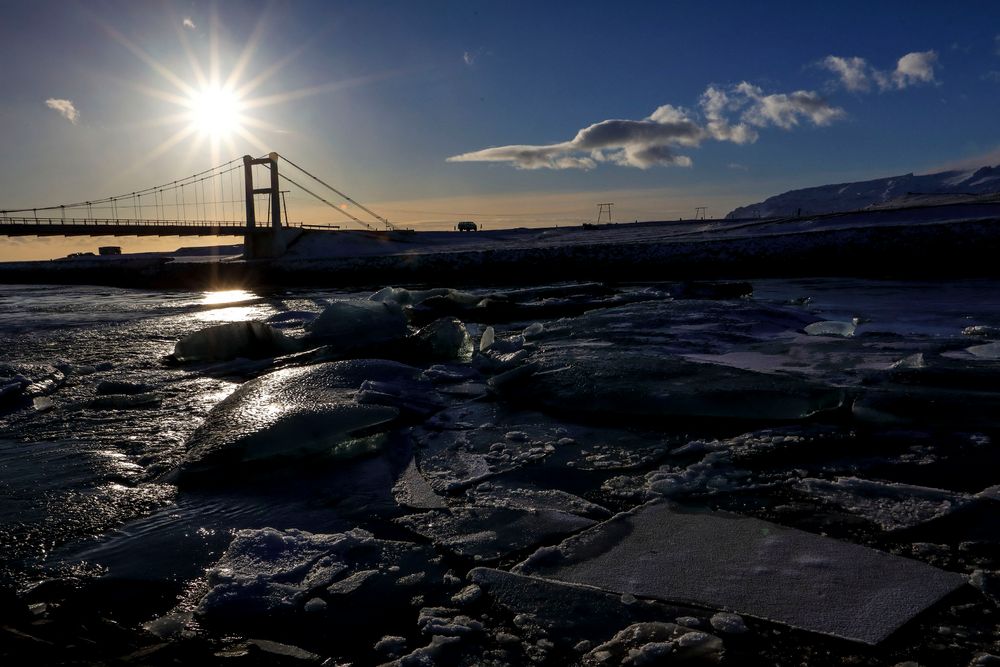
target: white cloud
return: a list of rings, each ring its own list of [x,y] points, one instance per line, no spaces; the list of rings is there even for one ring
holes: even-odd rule
[[[733,162],[728,163],[727,167],[732,170],[743,171],[749,171],[749,167],[741,163]]]
[[[72,123],[77,124],[79,117],[79,113],[72,101],[66,99],[50,98],[45,101],[47,107],[56,111],[61,115]]]
[[[867,63],[862,57],[855,57],[845,58],[831,55],[822,60],[822,65],[839,76],[844,88],[850,91],[867,91],[871,86]]]
[[[182,22],[182,26],[191,30],[195,30],[197,27],[193,20],[189,17],[185,17]]]
[[[870,90],[873,81],[881,91],[896,89],[898,90],[919,84],[936,82],[935,71],[938,58],[936,51],[931,50],[923,52],[913,52],[906,54],[899,59],[893,71],[875,69],[862,57],[853,57],[827,56],[819,65],[839,76],[840,84],[847,90],[861,92]]]
[[[923,52],[914,52],[906,54],[899,59],[896,69],[892,74],[892,80],[896,87],[900,89],[919,83],[933,83],[935,79],[934,67],[937,61],[937,55],[934,50]]]
[[[782,93],[765,95],[760,87],[743,82],[734,89],[750,102],[741,117],[744,122],[757,127],[775,126],[787,130],[797,126],[801,119],[807,119],[817,126],[825,126],[845,115],[843,109],[831,106],[817,92],[801,90],[786,94]]]
[[[464,61],[466,65],[471,66],[475,63],[476,55],[467,51],[465,51],[462,56]]]
[[[796,91],[792,93],[765,95],[761,88],[745,82],[727,89],[709,85],[699,100],[701,114],[697,116],[686,108],[664,104],[642,120],[612,119],[592,124],[578,131],[571,140],[553,144],[497,146],[449,157],[448,162],[493,162],[508,163],[520,169],[592,169],[602,162],[644,169],[656,166],[691,166],[692,158],[678,152],[678,148],[696,148],[705,140],[727,141],[738,144],[754,143],[759,135],[755,128],[774,127],[790,130],[804,120],[818,126],[826,125],[844,115],[843,110],[830,105],[813,91]],[[739,122],[734,124],[728,118],[728,114],[739,114]]]

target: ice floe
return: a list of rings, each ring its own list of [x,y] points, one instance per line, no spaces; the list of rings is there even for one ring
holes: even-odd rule
[[[912,527],[932,520],[941,518],[959,510],[974,501],[973,497],[940,489],[862,479],[855,477],[839,477],[833,480],[806,478],[793,484],[794,488],[841,508],[847,512],[861,516],[875,523],[884,530],[889,531]]]
[[[453,553],[478,560],[496,560],[594,525],[593,520],[558,510],[544,509],[524,509],[484,506],[456,507],[447,510],[435,510],[422,514],[411,515],[395,520],[400,524],[421,535]]]
[[[339,350],[347,351],[353,349],[366,348],[402,340],[408,333],[406,318],[398,303],[366,300],[333,301],[306,328],[310,338]]]
[[[257,358],[262,357],[271,357],[297,351],[302,348],[297,342],[285,336],[265,323],[250,321],[220,324],[203,329],[184,337],[175,344],[173,357],[182,362],[217,361],[233,359],[239,357]]]
[[[791,626],[866,643],[878,643],[918,613],[964,583],[965,577],[920,563],[764,521],[728,513],[684,510],[665,502],[655,502],[623,514],[567,540],[541,558],[530,558],[519,566],[525,574],[596,587],[621,594],[708,606],[783,623]]]
[[[189,442],[183,472],[189,475],[198,471],[208,471],[241,462],[261,461],[268,458],[323,454],[341,457],[349,457],[372,451],[378,446],[378,438],[372,435],[401,414],[399,408],[373,403],[362,404],[355,400],[356,389],[370,377],[388,382],[414,379],[420,370],[394,362],[369,360],[354,360],[297,368],[286,368],[245,383],[235,392],[212,409],[203,425],[196,430]]]

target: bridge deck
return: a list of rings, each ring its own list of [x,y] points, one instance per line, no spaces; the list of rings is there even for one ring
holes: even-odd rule
[[[245,223],[238,221],[203,221],[197,220],[103,219],[19,218],[1,217],[0,222],[0,236],[243,236],[248,232]],[[302,223],[292,223],[284,227],[299,227]],[[266,223],[257,227],[263,229],[269,228],[270,224]]]

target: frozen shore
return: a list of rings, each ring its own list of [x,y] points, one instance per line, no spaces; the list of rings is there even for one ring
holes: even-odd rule
[[[277,260],[243,261],[233,256],[207,261],[163,253],[121,257],[10,263],[0,265],[0,283],[100,284],[153,287],[255,286],[412,284],[445,281],[455,285],[545,282],[561,280],[618,279],[754,278],[812,276],[893,277],[996,276],[999,268],[994,259],[1000,247],[1000,204],[954,204],[903,209],[866,211],[801,218],[628,223],[599,226],[454,232],[418,232],[306,231],[292,240],[285,255]]]

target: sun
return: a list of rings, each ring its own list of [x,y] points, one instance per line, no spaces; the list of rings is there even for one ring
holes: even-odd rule
[[[233,91],[222,87],[212,86],[194,92],[188,101],[190,110],[190,121],[192,128],[210,139],[225,139],[243,130],[243,118],[242,114],[243,106],[237,94]]]

